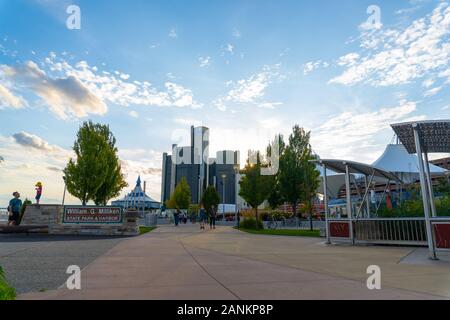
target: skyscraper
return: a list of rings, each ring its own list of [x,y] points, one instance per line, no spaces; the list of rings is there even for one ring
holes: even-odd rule
[[[230,204],[235,204],[236,200],[236,188],[235,171],[239,164],[239,151],[223,151],[217,152],[215,159],[209,159],[209,129],[206,127],[196,127],[192,126],[190,132],[190,146],[184,146],[180,147],[176,145],[172,145],[172,155],[163,154],[162,173],[161,200],[164,204],[166,200],[168,200],[182,177],[185,177],[191,190],[191,203],[200,203],[203,193],[207,186],[214,185],[221,198],[221,202],[223,202],[223,194],[225,194],[225,203]]]

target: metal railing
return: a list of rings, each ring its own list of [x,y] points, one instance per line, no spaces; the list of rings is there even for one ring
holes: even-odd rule
[[[361,243],[405,245],[428,246],[428,236],[425,218],[409,218],[372,218],[356,219],[352,221],[351,229],[349,219],[328,219],[330,239],[342,241],[346,241],[353,240],[354,244]],[[434,247],[436,251],[450,251],[450,217],[432,217],[430,220]],[[353,230],[353,237],[350,236],[350,230]]]
[[[277,227],[280,228],[285,228],[306,229],[310,229],[310,221],[308,220],[304,220],[297,218],[291,218],[289,219],[282,219],[281,221],[277,221]],[[325,228],[325,221],[315,220],[313,220],[313,229],[318,229]]]
[[[0,224],[6,224],[8,220],[8,213],[7,208],[0,208]]]
[[[390,218],[388,219],[376,218],[374,219],[359,219],[354,221],[354,226],[353,228],[355,241],[376,243],[381,244],[394,244],[417,245],[427,245],[427,238],[425,222],[425,218]]]

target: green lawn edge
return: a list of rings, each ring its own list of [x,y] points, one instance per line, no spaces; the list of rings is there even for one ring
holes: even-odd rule
[[[158,227],[149,227],[141,226],[139,227],[140,235],[142,235],[152,231]]]
[[[265,235],[289,236],[306,237],[320,237],[320,231],[318,230],[312,230],[314,231],[308,230],[286,229],[263,229],[257,230],[240,228],[234,227],[236,229],[240,231],[252,234]]]

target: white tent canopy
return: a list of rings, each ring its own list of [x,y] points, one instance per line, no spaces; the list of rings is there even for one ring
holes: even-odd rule
[[[403,144],[389,144],[382,155],[371,165],[394,173],[401,178],[402,181],[406,183],[411,183],[417,181],[419,178],[419,174],[418,159],[416,154],[409,154]],[[430,172],[433,176],[445,174],[446,170],[430,163]]]

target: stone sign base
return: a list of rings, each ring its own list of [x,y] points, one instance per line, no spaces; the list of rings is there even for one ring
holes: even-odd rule
[[[138,219],[134,213],[124,213],[123,222],[119,224],[97,224],[93,225],[83,224],[63,224],[62,219],[64,210],[64,206],[60,205],[40,205],[34,204],[32,205],[28,205],[22,219],[21,226],[25,226],[48,225],[48,234],[73,235],[88,235],[111,236],[132,236],[139,235],[139,230]]]

